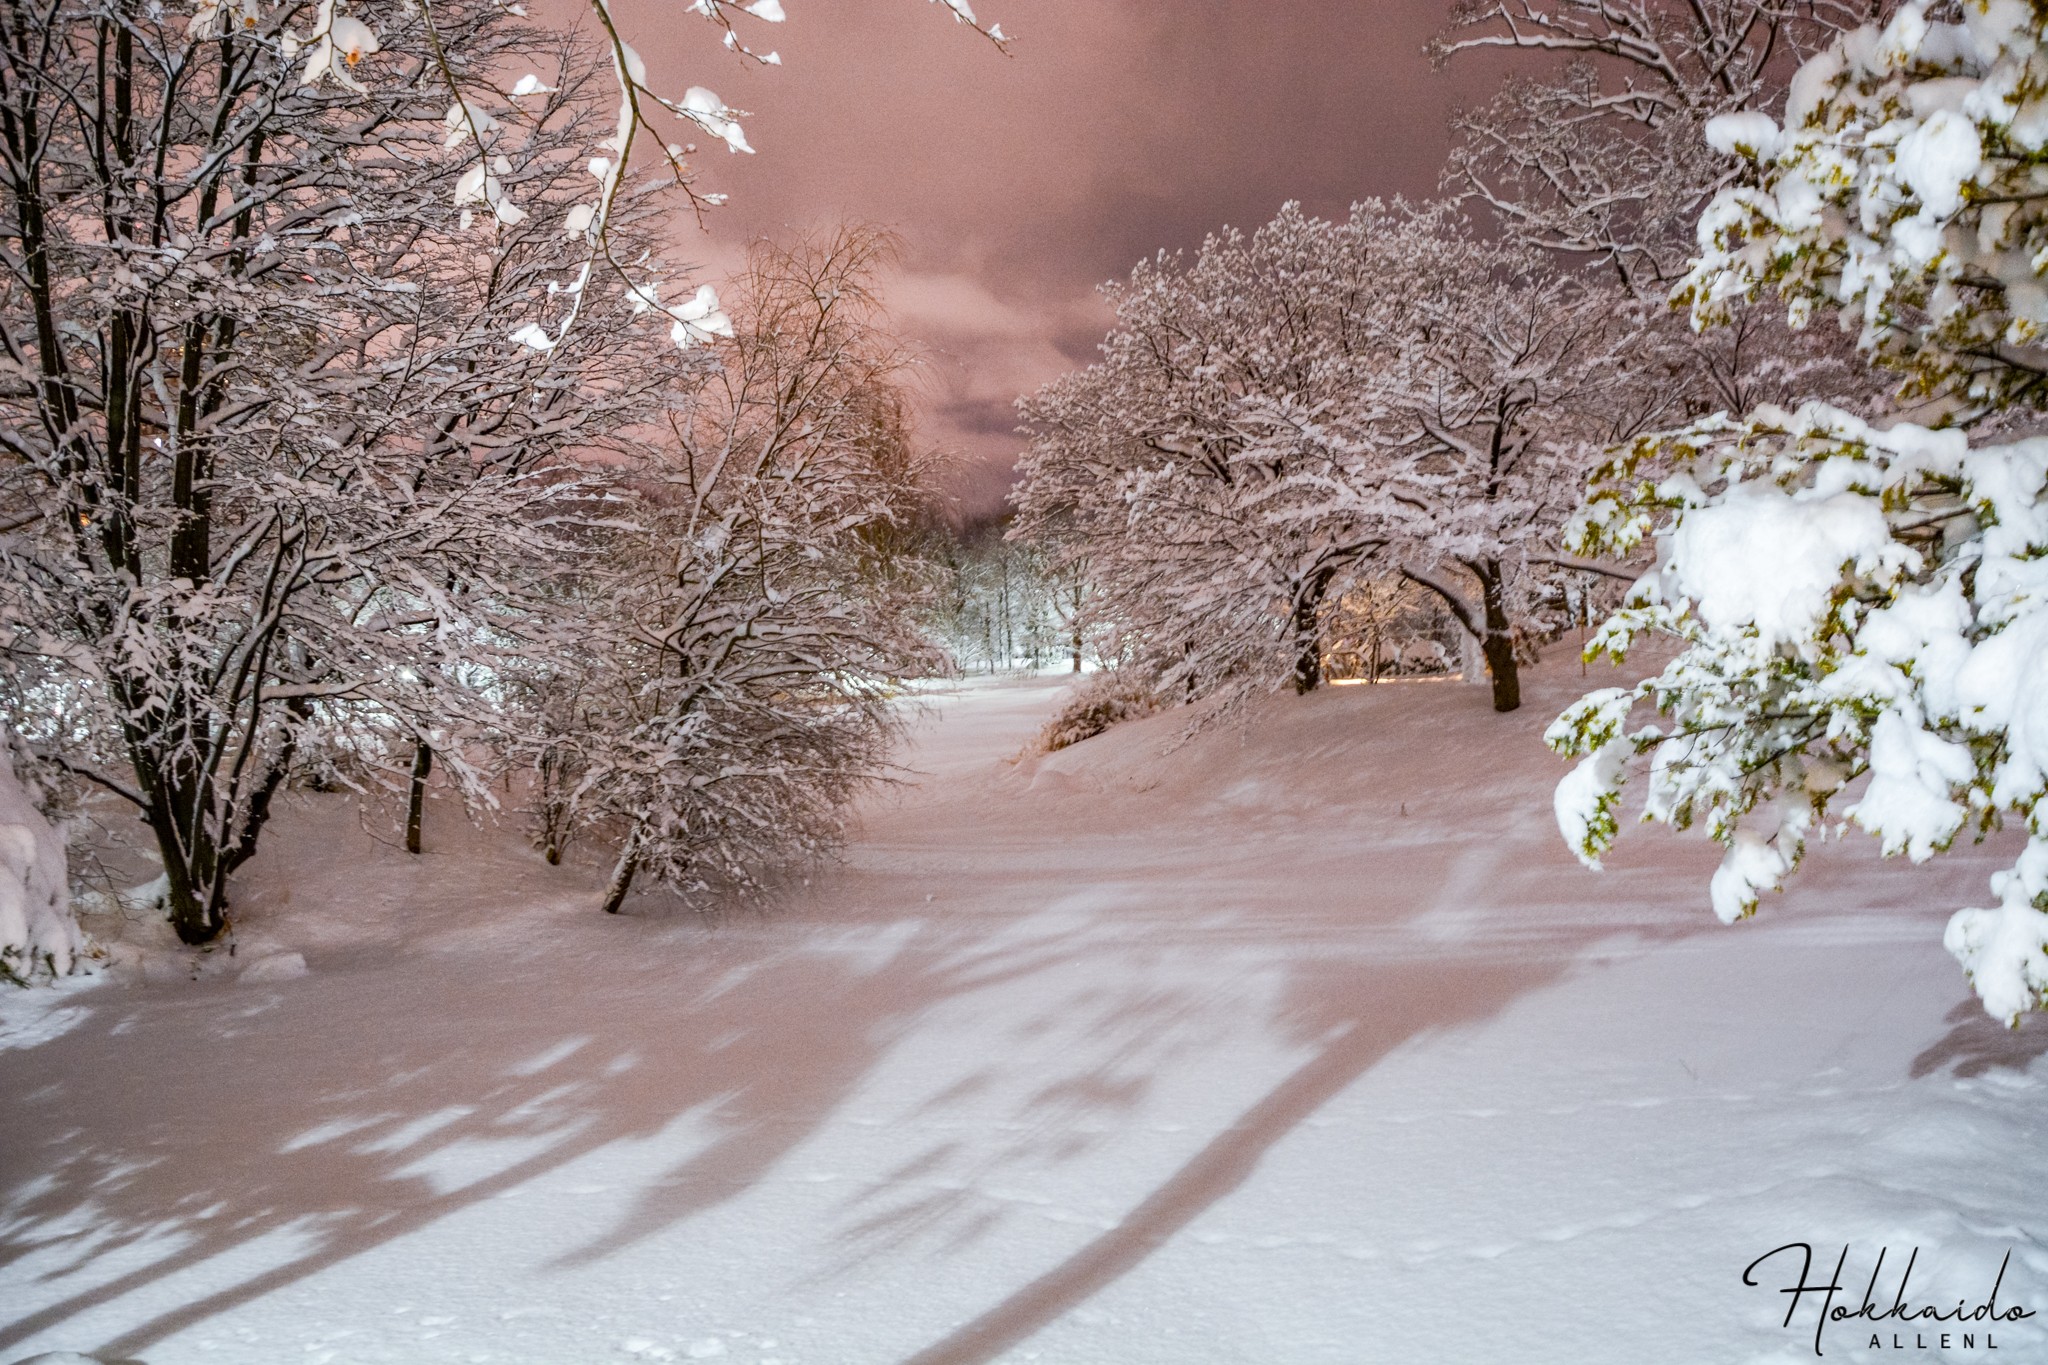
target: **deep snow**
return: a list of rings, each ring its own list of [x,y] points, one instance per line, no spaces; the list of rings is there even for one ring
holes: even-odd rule
[[[422,860],[381,845],[339,801],[295,811],[248,874],[234,959],[128,948],[109,982],[0,1000],[0,1362],[63,1349],[169,1365],[185,1362],[900,1362],[1784,1362],[1813,1359],[1811,1300],[1784,1329],[1784,1257],[1746,1288],[1743,1267],[1784,1242],[1812,1242],[1821,1274],[1846,1243],[1852,1308],[1879,1247],[1890,1247],[1879,1307],[1915,1246],[1914,1303],[1981,1299],[2010,1248],[1998,1303],[2048,1312],[2047,1019],[2007,1033],[1985,1016],[1939,939],[2007,847],[1914,867],[1875,861],[1867,839],[1824,849],[1757,921],[1724,929],[1705,906],[1715,850],[1656,831],[1627,840],[1599,876],[1579,869],[1555,831],[1541,727],[1581,682],[1572,668],[1536,673],[1524,712],[1496,718],[1480,689],[1417,683],[1275,699],[1170,751],[1184,716],[1155,716],[1044,759],[1017,757],[1057,697],[1058,680],[968,688],[933,700],[901,787],[871,801],[849,856],[772,911],[697,922],[642,897],[618,920],[593,912],[596,869],[547,867],[510,833],[471,833],[437,809]],[[1909,1349],[1866,1352],[1870,1328],[1830,1326],[1826,1359],[2029,1360],[2048,1348],[2041,1317],[1993,1327],[1998,1353]]]

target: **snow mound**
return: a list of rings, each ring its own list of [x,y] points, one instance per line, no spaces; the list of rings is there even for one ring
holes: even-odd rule
[[[303,977],[309,974],[309,969],[302,953],[286,951],[276,953],[260,958],[242,970],[238,978],[241,982],[255,984],[281,982]]]
[[[0,977],[24,982],[43,970],[55,977],[69,974],[84,945],[71,909],[64,841],[37,808],[29,790],[16,775],[8,755],[0,749]]]

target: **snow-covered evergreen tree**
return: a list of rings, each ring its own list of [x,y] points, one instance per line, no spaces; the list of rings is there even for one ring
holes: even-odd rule
[[[1992,1014],[2010,1020],[2048,998],[2048,816],[2039,803],[2048,785],[2048,621],[2040,566],[2048,561],[2048,441],[2010,434],[2037,428],[2044,400],[2048,191],[2039,173],[2048,139],[2039,86],[2048,64],[2048,13],[2020,0],[1965,0],[1944,23],[1925,4],[1904,4],[1888,25],[1847,32],[1798,71],[1782,122],[1751,111],[1714,121],[1706,136],[1748,168],[1701,216],[1700,249],[1682,292],[1703,324],[1768,291],[1784,297],[1795,325],[1835,312],[1873,360],[1900,373],[1922,420],[1879,427],[1828,404],[1763,408],[1639,442],[1605,470],[1575,531],[1577,549],[1622,552],[1654,543],[1658,562],[1594,642],[1617,656],[1648,632],[1678,638],[1683,652],[1640,687],[1592,693],[1553,726],[1552,744],[1583,759],[1558,792],[1558,816],[1569,840],[1592,865],[1616,837],[1621,785],[1647,756],[1645,818],[1704,826],[1728,851],[1711,892],[1724,920],[1746,915],[1798,865],[1806,844],[1839,813],[1879,837],[1884,851],[1925,860],[1966,834],[2018,820],[2031,836],[2012,868],[1994,878],[1995,907],[1959,910],[1945,938]],[[1636,727],[1630,711],[1649,701],[1669,720]]]

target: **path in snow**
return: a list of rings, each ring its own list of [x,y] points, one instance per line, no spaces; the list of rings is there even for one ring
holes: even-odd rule
[[[1502,720],[1467,688],[1406,685],[1273,700],[1245,731],[1212,731],[1167,754],[1179,718],[1157,717],[1046,759],[1013,761],[1052,703],[1056,682],[971,688],[937,701],[906,761],[916,774],[870,805],[847,859],[777,910],[702,925],[641,899],[622,920],[592,914],[592,871],[548,868],[505,835],[469,835],[444,815],[421,861],[381,848],[339,804],[302,813],[251,871],[235,961],[92,988],[8,1005],[19,1044],[0,1063],[0,1361],[64,1348],[149,1362],[546,1362],[715,1359],[813,1365],[967,1362],[1754,1361],[1811,1359],[1811,1332],[1782,1329],[1783,1296],[1739,1282],[1748,1261],[1793,1239],[1853,1258],[1918,1245],[1917,1300],[1980,1296],[2011,1248],[2001,1301],[2048,1310],[2048,1182],[2037,1173],[2048,1108],[2043,1020],[2010,1034],[1983,1017],[1938,941],[1947,909],[1982,898],[1986,857],[1915,870],[1831,852],[1758,923],[1722,930],[1703,907],[1710,852],[1654,833],[1633,837],[1599,878],[1570,862],[1548,817],[1556,766],[1534,739],[1577,676],[1538,677],[1528,710]],[[2000,1360],[2042,1348],[2039,1320],[2000,1328]],[[303,978],[234,980],[243,960],[307,961]],[[1827,1358],[1862,1360],[1867,1334],[1834,1327]]]

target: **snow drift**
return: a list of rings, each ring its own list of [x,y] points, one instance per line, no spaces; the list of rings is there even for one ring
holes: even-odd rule
[[[14,772],[10,753],[0,747],[0,975],[23,982],[43,970],[53,977],[69,974],[82,948],[82,939],[70,907],[64,839],[38,809],[27,786]]]

